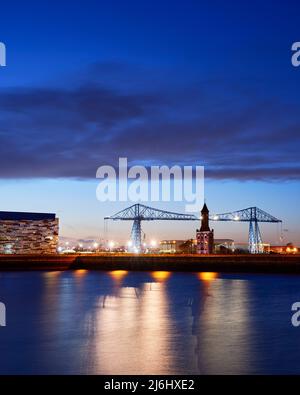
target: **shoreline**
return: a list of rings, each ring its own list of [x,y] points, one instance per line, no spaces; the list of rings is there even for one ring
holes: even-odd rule
[[[243,273],[281,273],[300,274],[300,254],[294,255],[183,255],[144,255],[122,254],[93,254],[89,255],[76,254],[72,255],[0,255],[0,271],[63,270],[75,270],[79,269],[98,270],[112,270],[145,271],[206,272]]]

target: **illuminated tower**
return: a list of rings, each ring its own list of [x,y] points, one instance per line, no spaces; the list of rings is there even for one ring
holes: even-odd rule
[[[197,253],[200,254],[211,254],[213,253],[214,241],[214,231],[210,230],[209,223],[209,211],[207,207],[206,203],[205,203],[201,212],[201,227],[199,231],[198,229],[196,233],[197,243]]]

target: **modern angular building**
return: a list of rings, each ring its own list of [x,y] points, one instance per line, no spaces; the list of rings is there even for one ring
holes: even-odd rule
[[[59,221],[55,214],[45,213],[13,212],[0,211],[0,254],[53,254],[57,253],[58,241]]]

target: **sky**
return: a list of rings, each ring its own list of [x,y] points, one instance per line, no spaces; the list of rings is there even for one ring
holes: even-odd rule
[[[205,165],[205,198],[210,211],[219,213],[256,206],[283,220],[284,243],[291,241],[300,245],[299,213],[300,83],[300,69],[291,65],[291,45],[300,39],[299,20],[300,5],[298,1],[181,1],[117,1],[62,1],[11,1],[1,5],[0,41],[6,44],[8,66],[0,68],[0,176],[1,210],[56,212],[60,220],[60,233],[62,240],[94,240],[105,237],[123,242],[128,239],[131,225],[117,222],[109,225],[108,233],[104,233],[103,218],[129,206],[131,202],[99,202],[96,198],[96,169],[103,165],[117,165],[119,157],[127,157],[130,164],[149,165]],[[166,222],[145,224],[144,230],[148,239],[183,239],[195,236],[195,223]],[[214,223],[215,237],[247,241],[247,224],[226,224]],[[262,227],[264,241],[280,244],[278,225],[271,224]],[[184,212],[184,203],[147,203],[152,206],[172,211]]]

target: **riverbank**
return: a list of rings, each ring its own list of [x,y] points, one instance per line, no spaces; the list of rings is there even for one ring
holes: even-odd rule
[[[78,269],[101,270],[118,270],[141,271],[200,271],[258,273],[291,273],[300,274],[300,255],[201,255],[142,255],[120,254],[101,254],[77,255],[0,255],[0,270],[73,270]]]

